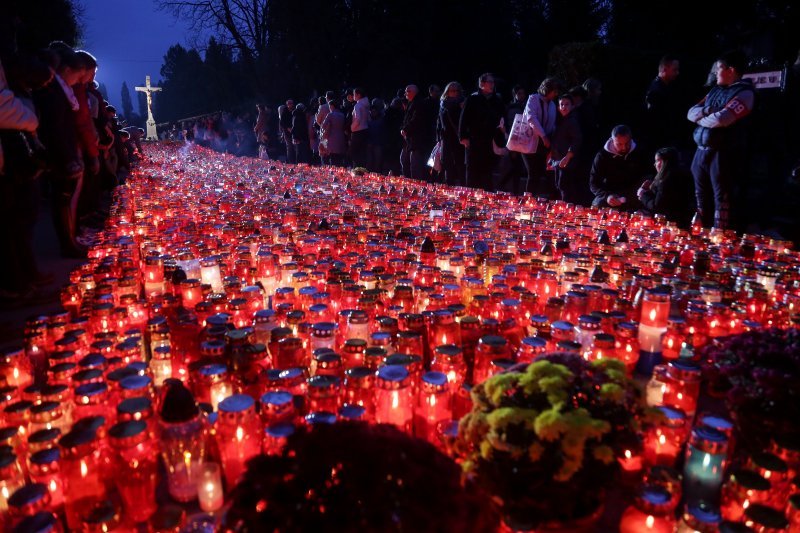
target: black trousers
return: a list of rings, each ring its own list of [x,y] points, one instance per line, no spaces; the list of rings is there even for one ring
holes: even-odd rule
[[[737,182],[737,177],[742,167],[741,151],[732,149],[719,149],[698,147],[691,164],[691,171],[694,178],[697,208],[702,217],[704,226],[713,226],[722,229],[727,229],[731,227],[731,212],[734,199],[734,192]]]
[[[497,158],[493,151],[491,139],[470,139],[470,146],[466,150],[466,178],[467,186],[492,191],[494,188],[492,174]]]

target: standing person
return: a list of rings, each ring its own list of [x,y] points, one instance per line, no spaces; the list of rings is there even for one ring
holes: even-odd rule
[[[374,98],[370,105],[370,118],[368,122],[367,157],[367,169],[371,172],[378,173],[382,171],[383,165],[383,157],[384,147],[386,143],[386,127],[384,115],[385,109],[385,104],[382,99]]]
[[[596,153],[603,145],[603,135],[601,131],[601,115],[600,98],[602,94],[602,82],[595,78],[588,78],[582,85],[586,95],[580,107],[582,116],[580,118],[585,149],[589,154]]]
[[[279,107],[279,127],[281,136],[286,148],[286,163],[297,163],[297,155],[296,148],[292,139],[292,125],[293,119],[292,115],[295,108],[294,100],[288,99],[285,105]]]
[[[527,178],[526,191],[550,196],[553,188],[546,180],[546,161],[551,143],[551,136],[555,131],[557,111],[554,102],[559,93],[560,83],[557,79],[551,77],[542,81],[536,94],[531,95],[527,101],[524,113],[524,117],[533,130],[535,143],[534,152],[521,155],[527,172]]]
[[[83,65],[73,52],[61,51],[58,55],[55,80],[34,94],[36,106],[40,113],[39,136],[46,148],[49,162],[49,177],[52,183],[53,197],[53,219],[63,257],[85,257],[86,249],[76,241],[76,209],[84,167],[79,146],[76,117],[80,104],[72,88],[83,76]]]
[[[661,60],[658,67],[658,75],[651,83],[645,95],[644,133],[648,149],[654,150],[658,147],[671,146],[677,147],[684,144],[683,136],[685,124],[681,117],[683,105],[680,89],[677,79],[680,72],[680,62],[675,56],[665,55]]]
[[[403,99],[395,96],[392,100],[385,113],[385,121],[386,141],[384,147],[384,155],[383,159],[384,165],[383,171],[389,174],[396,176],[402,174],[401,159],[401,155],[404,144],[404,140],[401,135],[402,124],[404,116]]]
[[[467,186],[482,189],[489,191],[493,189],[492,173],[496,158],[492,143],[499,129],[500,122],[504,113],[504,107],[500,97],[496,94],[494,76],[490,73],[484,73],[479,77],[478,84],[479,90],[470,95],[465,101],[459,124],[459,140],[465,148],[466,156],[466,178]]]
[[[328,111],[321,125],[320,132],[320,146],[324,148],[325,157],[324,163],[330,165],[339,166],[343,166],[343,158],[347,148],[345,133],[344,128],[345,124],[345,116],[339,109],[340,103],[335,99],[331,99],[328,103]]]
[[[746,148],[745,120],[753,109],[755,95],[752,83],[742,77],[747,58],[738,50],[720,55],[715,64],[716,84],[700,102],[688,110],[687,118],[697,125],[693,137],[697,147],[691,166],[695,184],[697,211],[706,227],[710,224],[723,230],[731,227],[730,212],[734,192],[743,163],[742,157]]]
[[[355,101],[352,114],[350,146],[351,159],[354,167],[367,167],[367,149],[368,125],[370,116],[369,101],[363,88],[357,87],[353,92],[353,97]]]
[[[501,159],[500,170],[500,177],[497,185],[498,191],[504,190],[509,180],[512,180],[512,193],[519,196],[520,190],[520,178],[524,172],[522,158],[522,154],[513,150],[509,150],[507,154]],[[506,130],[510,132],[517,114],[523,115],[528,97],[527,92],[523,86],[519,85],[515,85],[512,89],[513,98],[506,108],[505,121]]]
[[[292,114],[291,139],[296,151],[296,163],[309,163],[311,155],[309,133],[309,128],[306,113],[306,108],[304,104],[300,103],[295,108]]]
[[[408,85],[405,92],[408,103],[402,127],[401,134],[405,140],[405,147],[404,152],[401,156],[401,165],[403,165],[403,175],[418,180],[427,181],[429,177],[427,161],[433,146],[432,137],[433,132],[429,116],[429,108],[424,100],[418,97],[419,90],[416,85]]]
[[[586,184],[585,179],[580,181],[580,175],[576,174],[577,164],[576,160],[581,152],[582,136],[579,123],[573,111],[573,100],[570,95],[566,94],[559,97],[558,104],[559,115],[555,131],[552,137],[550,156],[551,164],[555,172],[555,184],[560,193],[562,201],[579,204],[582,196],[579,190],[581,186],[585,188]]]
[[[446,86],[441,98],[439,117],[442,146],[441,158],[442,162],[442,171],[444,175],[446,185],[465,186],[465,154],[464,147],[459,141],[458,125],[464,102],[463,89],[459,82],[453,81]]]
[[[0,171],[0,239],[4,252],[3,259],[0,263],[0,304],[5,300],[14,301],[33,294],[32,285],[43,284],[52,280],[52,275],[46,275],[39,272],[33,250],[33,232],[38,212],[39,199],[38,176],[42,171],[29,172],[14,168],[14,159],[25,161],[29,147],[20,141],[24,138],[29,144],[36,142],[35,134],[39,121],[28,96],[31,89],[41,87],[52,81],[52,73],[46,65],[26,66],[22,72],[28,80],[7,80],[2,64],[0,64],[0,131]],[[15,144],[8,142],[13,135],[19,143]]]
[[[269,159],[268,148],[269,143],[268,126],[270,111],[264,104],[256,104],[257,112],[257,117],[254,129],[255,138],[259,148],[258,157],[265,160]]]

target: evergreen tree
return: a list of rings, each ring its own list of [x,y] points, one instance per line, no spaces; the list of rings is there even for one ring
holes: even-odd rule
[[[123,82],[121,89],[121,97],[122,115],[126,120],[130,120],[132,116],[133,112],[133,108],[131,96],[129,89],[126,82]]]

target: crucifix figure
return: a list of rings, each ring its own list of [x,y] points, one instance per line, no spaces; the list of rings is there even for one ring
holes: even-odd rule
[[[152,93],[163,90],[159,87],[151,86],[151,78],[148,74],[146,77],[146,83],[144,87],[135,87],[135,91],[146,93],[148,116],[146,123],[147,128],[146,135],[146,140],[158,140],[156,125],[152,111]]]

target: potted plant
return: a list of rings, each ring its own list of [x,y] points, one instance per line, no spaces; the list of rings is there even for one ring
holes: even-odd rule
[[[590,529],[602,513],[606,491],[618,466],[616,459],[637,442],[640,424],[646,413],[642,393],[626,375],[624,363],[613,359],[604,359],[591,363],[576,354],[554,353],[542,357],[528,365],[518,365],[479,384],[472,391],[473,409],[460,422],[456,448],[464,455],[463,470],[492,495],[507,527],[513,530],[556,531],[584,531]]]

